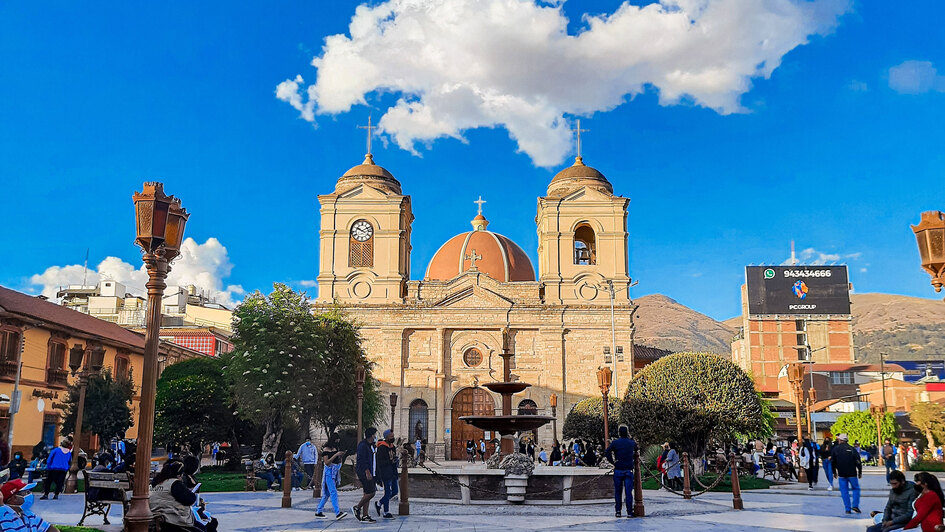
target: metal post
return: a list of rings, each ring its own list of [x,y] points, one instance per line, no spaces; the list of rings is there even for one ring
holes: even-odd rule
[[[321,489],[323,473],[324,466],[322,457],[319,456],[315,466],[314,476],[310,482],[313,487],[313,498],[321,498]]]
[[[158,356],[161,319],[161,303],[168,271],[168,262],[163,256],[148,252],[143,258],[149,274],[149,280],[146,285],[148,293],[147,323],[138,425],[138,436],[136,454],[136,473],[133,478],[134,482],[134,492],[126,518],[126,528],[131,532],[147,532],[152,516],[149,505],[150,462],[151,458]]]
[[[14,436],[14,423],[15,417],[21,405],[21,393],[19,388],[22,371],[22,358],[25,347],[25,332],[31,328],[23,326],[20,330],[20,345],[17,357],[17,373],[15,379],[13,392],[11,396],[11,403],[9,411],[9,429],[7,441],[11,449],[13,448]]]
[[[882,386],[883,408],[883,413],[887,412],[886,386],[885,363],[885,359],[886,353],[881,353],[881,374]]]
[[[603,406],[604,440],[604,445],[606,448],[609,444],[609,428],[608,405],[608,401],[607,392],[605,391],[602,395]]]
[[[78,482],[77,476],[79,467],[78,466],[79,451],[81,444],[82,425],[88,380],[88,376],[87,372],[83,370],[79,375],[79,394],[74,431],[75,436],[74,445],[71,455],[71,459],[69,471],[64,490],[65,494],[72,494],[77,492]]]
[[[612,342],[611,357],[612,355],[613,364],[614,382],[619,382],[618,378],[617,365],[616,341],[615,330],[615,290],[613,280],[608,280],[609,291],[610,295],[611,307]],[[614,390],[616,396],[616,387],[615,385]]]
[[[400,494],[400,498],[398,510],[399,515],[404,516],[409,515],[409,480],[408,467],[410,459],[410,453],[406,447],[410,443],[406,443],[404,448],[401,451],[401,464],[400,485],[399,490]]]
[[[283,494],[281,508],[291,508],[292,504],[291,490],[292,486],[292,463],[293,453],[290,451],[286,451],[284,466],[284,473],[282,485]]]
[[[684,481],[683,496],[687,500],[692,498],[691,494],[690,475],[690,469],[689,452],[683,452]]]
[[[643,499],[642,478],[641,460],[640,457],[639,448],[635,452],[634,500],[633,516],[638,517],[645,517],[645,511]]]
[[[740,490],[740,484],[737,469],[736,455],[733,453],[731,460],[731,476],[733,499],[733,508],[737,510],[742,510],[744,508]]]

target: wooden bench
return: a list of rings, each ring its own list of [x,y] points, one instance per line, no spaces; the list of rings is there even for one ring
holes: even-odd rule
[[[127,473],[99,472],[80,470],[84,481],[85,489],[85,506],[83,514],[77,526],[82,526],[86,517],[94,515],[102,515],[105,525],[110,524],[107,516],[113,504],[121,504],[123,508],[123,515],[127,515],[132,487],[131,475]],[[97,488],[96,500],[90,500],[90,488]]]
[[[246,471],[245,482],[245,491],[256,491],[256,484],[257,478],[255,473],[254,460],[243,460],[243,464]]]
[[[777,458],[766,454],[763,459],[762,470],[762,479],[770,475],[772,480],[773,481],[778,480],[783,478],[783,474],[779,465]]]

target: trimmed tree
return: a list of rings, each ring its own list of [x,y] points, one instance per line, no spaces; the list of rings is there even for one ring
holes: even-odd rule
[[[928,402],[918,402],[913,404],[909,415],[910,421],[920,430],[925,434],[930,448],[936,446],[936,440],[935,436],[942,433],[945,428],[945,409],[939,404]]]
[[[155,405],[155,440],[166,446],[187,444],[193,452],[198,452],[205,444],[215,441],[232,441],[234,431],[229,392],[222,369],[223,363],[220,359],[202,357],[183,361],[168,367],[158,378]]]
[[[832,425],[830,430],[832,434],[837,435],[843,433],[847,434],[850,442],[860,441],[861,446],[878,445],[877,439],[876,421],[870,412],[864,411],[846,413],[838,417],[836,422]],[[886,413],[881,423],[881,431],[883,440],[889,438],[893,444],[898,443],[898,424],[893,413]]]
[[[668,440],[677,442],[679,449],[693,456],[703,456],[710,441],[727,442],[740,436],[764,435],[768,430],[761,401],[748,374],[730,361],[714,354],[704,353],[677,353],[660,359],[641,370],[629,384],[620,413],[620,420],[628,424],[633,435],[645,445],[658,444]]]
[[[90,376],[86,390],[82,427],[84,431],[98,436],[101,443],[105,446],[113,437],[123,437],[128,428],[134,425],[130,405],[134,392],[134,386],[131,380],[126,378],[113,379],[110,369],[105,369],[101,374]],[[65,416],[62,424],[63,434],[74,433],[80,390],[77,382],[69,386],[66,401]]]
[[[562,430],[563,438],[568,439],[579,439],[596,442],[603,442],[604,438],[603,421],[603,401],[601,397],[591,397],[574,404],[565,419]],[[608,427],[610,438],[616,438],[622,401],[618,398],[608,396]]]

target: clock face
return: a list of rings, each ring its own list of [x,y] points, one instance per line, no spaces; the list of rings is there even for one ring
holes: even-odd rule
[[[351,233],[354,239],[360,242],[364,242],[371,238],[373,234],[373,228],[369,222],[362,220],[357,222],[352,226]]]

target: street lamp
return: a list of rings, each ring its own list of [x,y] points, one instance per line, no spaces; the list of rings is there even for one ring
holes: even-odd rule
[[[603,412],[604,434],[604,446],[606,447],[609,443],[609,427],[608,404],[608,394],[611,387],[612,379],[612,370],[608,367],[605,366],[600,368],[597,373],[598,381],[602,396]]]
[[[802,384],[804,373],[804,365],[800,363],[792,363],[787,366],[788,379],[793,388],[795,400],[796,414],[796,427],[798,444],[800,445],[803,439],[802,432],[802,428],[800,415],[800,404],[802,400]],[[807,482],[807,476],[804,468],[799,468],[798,475],[798,482],[801,483]]]
[[[945,281],[945,214],[941,211],[927,211],[922,213],[920,223],[912,228],[916,237],[920,255],[922,268],[932,276],[931,282],[936,292],[940,292]]]
[[[556,412],[558,396],[553,392],[550,396],[550,404],[553,420],[552,419],[553,427],[553,440],[556,446],[558,442],[557,438],[557,434],[556,421],[557,421]]]
[[[176,197],[166,195],[161,182],[145,182],[141,193],[134,193],[133,198],[136,215],[136,242],[143,252],[143,259],[150,279],[146,284],[148,295],[147,317],[136,456],[137,471],[134,476],[133,495],[125,520],[127,529],[132,532],[147,532],[152,516],[149,506],[149,475],[154,423],[154,411],[161,318],[161,303],[166,285],[165,280],[170,269],[169,263],[179,255],[188,214]]]
[[[616,288],[612,279],[607,279],[602,286],[609,294],[611,306],[611,327],[612,339],[611,350],[613,370],[616,374],[617,366],[617,351],[615,325],[615,299],[616,293],[633,287],[637,285],[639,281],[634,281],[630,284],[624,287]],[[631,358],[630,370],[631,378],[633,374],[633,360]],[[632,346],[630,346],[631,351],[632,353]]]
[[[359,363],[356,368],[355,378],[357,389],[357,438],[360,442],[363,436],[362,421],[363,387],[365,380],[365,369],[363,364]]]
[[[392,432],[394,429],[394,425],[395,411],[397,403],[398,397],[396,393],[390,393],[389,399],[391,410],[391,428]]]
[[[78,459],[78,449],[80,445],[87,387],[90,375],[98,374],[103,365],[105,350],[100,344],[91,348],[88,369],[80,371],[85,352],[85,348],[81,345],[77,344],[70,349],[69,356],[69,367],[73,377],[79,376],[79,393],[74,432],[76,438],[75,449],[71,457],[69,473],[64,490],[68,494],[75,493],[77,489]]]

